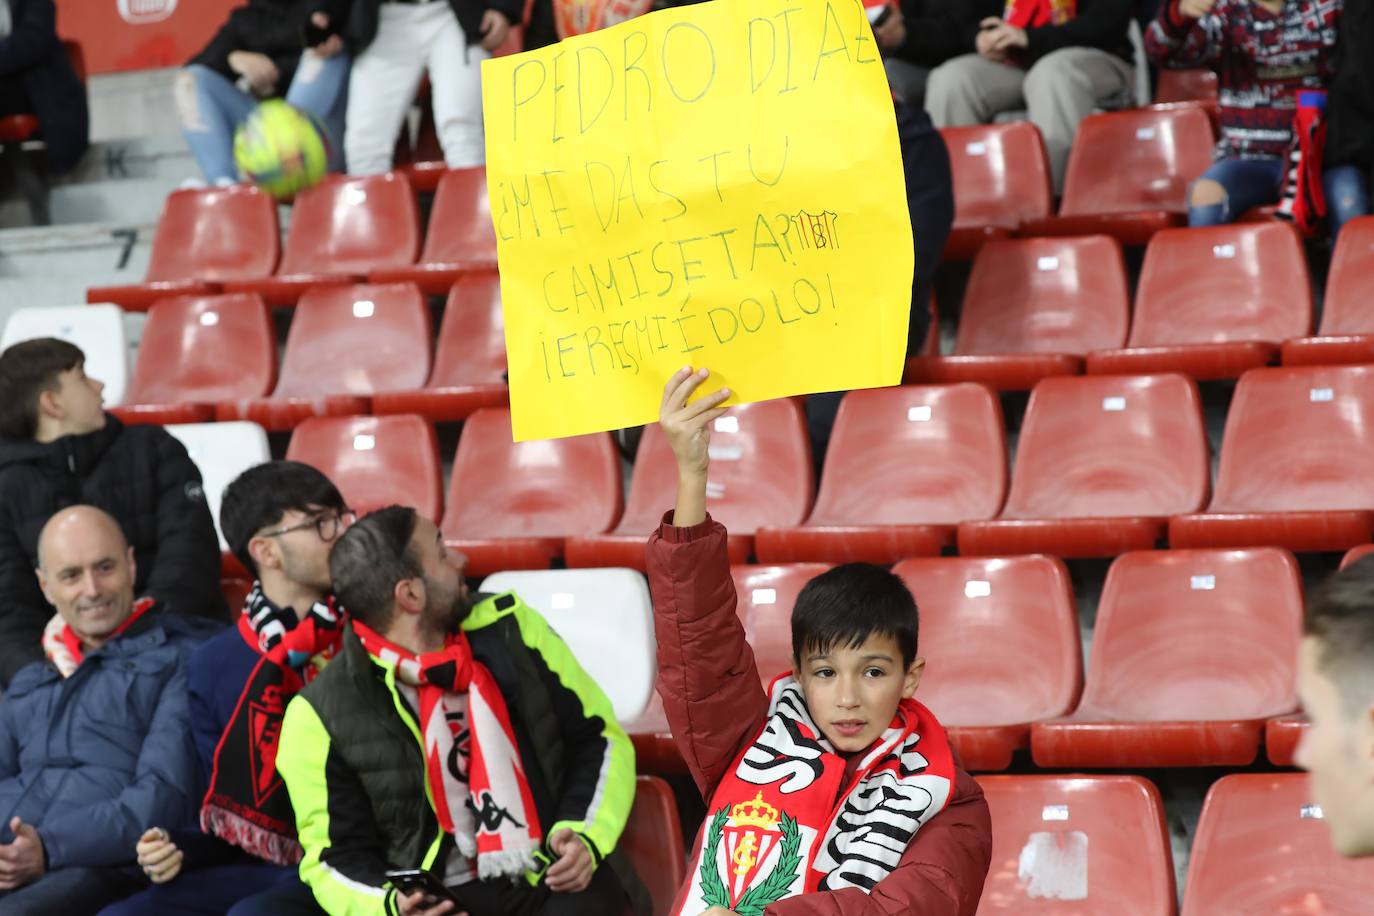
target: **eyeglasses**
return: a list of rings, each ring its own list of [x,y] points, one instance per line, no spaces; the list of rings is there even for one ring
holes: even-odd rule
[[[329,511],[310,517],[295,525],[263,533],[264,537],[274,537],[314,527],[322,541],[332,541],[357,520],[357,513],[350,509],[345,509],[341,512]]]

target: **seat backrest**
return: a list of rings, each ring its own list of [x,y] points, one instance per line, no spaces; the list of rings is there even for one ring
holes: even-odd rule
[[[1333,253],[1323,301],[1320,334],[1333,335],[1356,333],[1374,334],[1374,215],[1349,220],[1342,228]]]
[[[350,507],[360,514],[394,504],[409,506],[438,523],[443,509],[441,468],[434,429],[426,420],[412,414],[376,417],[313,417],[302,422],[292,433],[285,458],[313,465],[333,481]]]
[[[620,457],[609,432],[557,439],[513,442],[509,409],[489,408],[479,410],[465,421],[454,460],[443,531],[449,538],[555,537],[601,534],[614,527],[622,508]]]
[[[496,260],[496,240],[488,194],[485,167],[450,170],[443,175],[436,191],[421,261],[425,263],[448,263],[476,259],[488,259],[494,264]],[[511,212],[504,217],[513,223],[516,215]],[[535,193],[545,193],[540,187]]]
[[[1157,788],[1145,778],[1129,775],[1055,776],[1050,775],[980,777],[991,813],[993,833],[992,860],[977,914],[1012,914],[1016,916],[1080,916],[1111,913],[1115,916],[1172,916],[1175,910],[1174,874],[1163,805]]]
[[[1210,916],[1222,913],[1364,913],[1370,909],[1370,888],[1374,886],[1374,861],[1342,858],[1334,851],[1321,808],[1312,803],[1308,775],[1301,773],[1231,774],[1218,779],[1208,792],[1193,842],[1182,912],[1184,916]]]
[[[653,690],[656,668],[652,609],[646,580],[638,572],[627,569],[569,569],[501,572],[485,578],[479,590],[486,593],[516,592],[526,604],[538,611],[565,642],[583,669],[601,688],[611,701],[617,720],[623,723],[640,718],[648,707]]]
[[[1196,106],[1170,109],[1145,108],[1087,116],[1079,125],[1067,165],[1064,193],[1059,212],[1063,216],[1120,213],[1159,210],[1185,212],[1188,185],[1211,164],[1214,139],[1212,124],[1206,112]]]
[[[1313,304],[1305,253],[1296,231],[1287,223],[1271,222],[1161,231],[1153,236],[1147,249],[1137,289],[1136,304],[1129,345],[1135,347],[1234,341],[1279,341],[1311,332]]]
[[[271,392],[276,374],[276,340],[270,310],[257,294],[227,294],[208,296],[183,296],[158,300],[149,310],[139,346],[138,357],[128,399],[130,404],[212,403],[223,400],[260,398]]]
[[[714,422],[710,449],[711,463],[707,488],[707,507],[713,517],[735,534],[753,534],[759,527],[799,525],[806,516],[814,498],[814,476],[808,436],[801,409],[791,397],[738,406]],[[617,530],[644,533],[656,528],[666,507],[671,506],[677,483],[676,461],[658,424],[647,425],[637,452],[625,515]]]
[[[654,916],[668,916],[680,886],[686,878],[685,852],[677,806],[672,790],[668,783],[659,777],[642,775],[636,777],[636,792],[633,806],[618,845],[626,852],[636,873],[645,884],[651,896]]]
[[[225,188],[174,191],[168,195],[154,236],[146,278],[147,282],[195,280],[214,282],[258,279],[270,275],[276,266],[280,249],[280,234],[275,203],[270,196],[249,185],[237,185]]]
[[[27,307],[15,310],[6,321],[0,343],[0,352],[15,343],[35,338],[52,337],[67,341],[81,349],[85,356],[85,372],[91,377],[104,383],[103,401],[107,407],[118,406],[126,401],[129,382],[129,348],[124,326],[123,312],[114,304]]]
[[[1277,547],[1235,550],[1183,550],[1131,552],[1120,557],[1111,566],[1101,595],[1081,709],[1127,721],[1191,721],[1260,719],[1292,712],[1296,707],[1295,666],[1303,609],[1301,578],[1293,555]]]
[[[1197,388],[1192,381],[1178,375],[1050,378],[1038,384],[1032,393],[1021,432],[1004,518],[1161,517],[1200,510],[1209,490],[1209,456]]]
[[[955,524],[964,520],[991,518],[999,512],[1006,489],[1006,447],[1000,405],[991,391],[977,384],[909,386],[848,392],[840,406],[828,448],[812,524]]]
[[[1081,355],[1093,350],[1117,348],[1125,343],[1129,319],[1129,291],[1120,243],[1107,235],[1081,237],[993,240],[982,246],[974,261],[964,298],[954,353],[960,355],[1027,353],[1065,353]]]
[[[507,361],[499,277],[494,271],[461,275],[451,288],[442,321],[429,386],[434,388],[478,384],[504,384]]]
[[[1067,569],[1059,559],[1033,555],[997,559],[952,557],[909,559],[894,567],[916,599],[920,617],[919,652],[928,660],[917,696],[947,726],[973,725],[986,726],[1022,724],[1068,714],[1075,707],[1082,683],[1078,620]]]
[[[777,676],[792,669],[791,616],[798,594],[809,581],[830,568],[826,563],[800,563],[787,565],[739,565],[731,568],[737,596],[737,611],[746,632],[746,638],[753,651],[762,683],[766,686]]]
[[[1259,368],[1243,375],[1235,390],[1222,439],[1215,492],[1212,511],[1288,511],[1374,508],[1374,476],[1369,473],[1368,458],[1374,451],[1374,366]]]
[[[419,219],[413,188],[401,174],[393,172],[388,174],[356,177],[328,176],[317,185],[298,194],[294,205],[279,275],[336,273],[365,274],[375,268],[404,266],[414,263],[420,247]]]
[[[1212,69],[1197,68],[1193,69],[1160,69],[1154,102],[1160,104],[1198,101],[1216,103],[1218,99],[1218,74]]]
[[[415,390],[423,386],[430,372],[433,333],[428,302],[413,283],[328,285],[311,287],[301,297],[295,311],[282,362],[280,380],[274,394],[283,397],[304,397],[343,394],[371,395],[378,392]]]
[[[1015,123],[944,128],[940,132],[949,150],[956,211],[955,226],[990,225],[1013,229],[1022,222],[1049,216],[1052,210],[1051,181],[1046,153],[1039,130],[1029,120]]]
[[[220,510],[224,489],[245,470],[272,459],[265,429],[255,423],[241,422],[174,424],[164,428],[181,442],[201,473],[203,490],[219,535],[221,550],[228,551],[229,547],[220,529]]]

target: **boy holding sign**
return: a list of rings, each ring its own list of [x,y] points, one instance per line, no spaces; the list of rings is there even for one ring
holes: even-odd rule
[[[739,619],[726,550],[726,530],[705,513],[710,429],[730,391],[726,388],[686,403],[709,374],[684,368],[668,380],[659,419],[679,463],[677,506],[648,541],[647,556],[658,638],[659,690],[676,742],[708,804],[706,823],[686,886],[673,911],[681,916],[791,916],[841,913],[858,916],[903,912],[973,916],[992,855],[988,808],[978,785],[958,767],[942,726],[914,697],[925,662],[916,655],[918,611],[902,580],[880,567],[849,563],[817,577],[799,594],[792,617],[793,673],[777,678],[765,694]]]

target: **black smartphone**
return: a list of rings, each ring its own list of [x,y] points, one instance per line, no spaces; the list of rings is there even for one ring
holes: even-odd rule
[[[312,48],[317,46],[336,33],[332,26],[328,28],[320,28],[308,19],[303,29],[303,43],[305,47]]]
[[[448,901],[458,904],[458,900],[443,884],[438,877],[431,872],[421,869],[386,870],[385,876],[401,893],[408,895],[421,891],[437,902]]]

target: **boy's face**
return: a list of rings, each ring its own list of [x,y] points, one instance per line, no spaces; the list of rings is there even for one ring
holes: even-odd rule
[[[902,655],[896,638],[890,635],[872,635],[858,647],[834,646],[825,654],[808,650],[804,658],[796,659],[796,670],[811,716],[825,737],[839,753],[852,754],[863,750],[873,743],[889,725],[902,699],[912,697],[917,690],[925,659],[917,657],[908,668],[903,668]]]
[[[1320,667],[1321,643],[1316,637],[1305,637],[1300,649],[1298,667],[1298,694],[1311,724],[1302,737],[1295,756],[1296,763],[1310,773],[1310,789],[1313,799],[1322,809],[1336,851],[1345,856],[1374,855],[1374,704],[1357,711],[1348,709],[1339,687]]]
[[[83,363],[58,374],[58,390],[54,393],[53,402],[60,411],[64,433],[80,435],[102,429],[106,423],[103,408],[103,383],[86,375]]]

